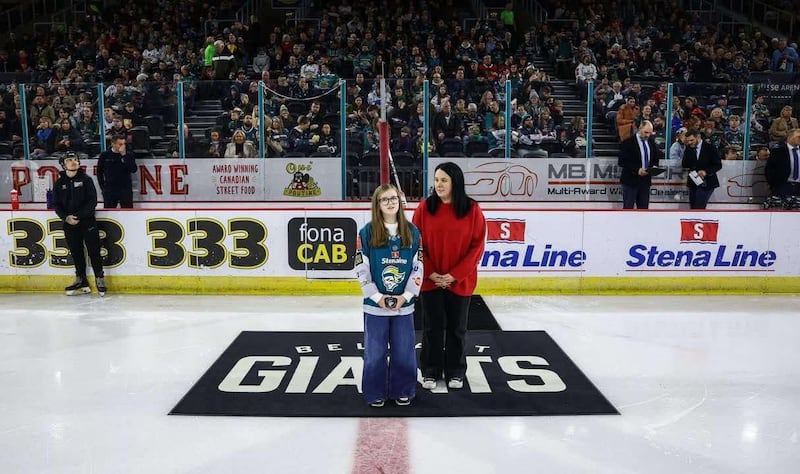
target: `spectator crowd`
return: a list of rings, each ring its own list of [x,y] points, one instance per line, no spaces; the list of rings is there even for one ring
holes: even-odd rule
[[[212,4],[195,1],[146,0],[101,10],[65,29],[19,38],[12,34],[0,46],[0,72],[26,72],[32,79],[26,86],[25,116],[16,84],[4,84],[0,98],[0,155],[21,156],[22,127],[28,127],[31,158],[49,158],[70,150],[96,156],[101,142],[115,135],[125,135],[136,150],[138,141],[164,135],[167,156],[178,156],[176,85],[182,82],[185,113],[190,116],[198,100],[218,100],[220,113],[213,126],[200,130],[182,129],[188,157],[268,157],[318,154],[338,156],[340,148],[340,94],[344,94],[347,152],[357,160],[378,149],[377,122],[382,104],[388,104],[392,152],[415,160],[421,155],[427,130],[430,154],[480,156],[503,155],[509,141],[516,157],[581,156],[587,144],[586,119],[578,115],[565,117],[563,96],[555,96],[555,79],[574,81],[576,97],[593,101],[595,114],[623,141],[645,120],[653,122],[656,141],[668,154],[679,151],[686,131],[698,130],[728,158],[749,157],[744,147],[744,127],[749,124],[754,151],[783,139],[797,124],[791,104],[776,104],[763,94],[756,97],[750,110],[744,110],[744,85],[755,72],[791,73],[800,66],[796,44],[785,38],[769,38],[754,27],[720,31],[718,23],[698,12],[688,12],[667,1],[622,4],[608,0],[546,1],[549,21],[524,28],[511,3],[491,18],[470,21],[468,12],[451,1],[322,2],[314,13],[319,19],[264,28],[256,16],[240,22],[234,16],[241,4],[236,0]],[[265,83],[264,118],[258,114],[258,81]],[[671,115],[667,116],[667,81],[675,84]],[[259,128],[263,120],[265,150],[259,150]],[[677,142],[665,144],[668,126]],[[428,130],[422,123],[426,108],[430,115]],[[593,97],[587,97],[587,82],[594,83]],[[505,94],[505,81],[511,82],[511,96]],[[430,84],[428,97],[422,89],[425,79]],[[339,79],[346,78],[346,88],[339,90]]]

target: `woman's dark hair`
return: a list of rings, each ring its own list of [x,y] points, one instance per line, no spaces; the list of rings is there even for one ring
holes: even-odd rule
[[[451,204],[458,219],[464,217],[469,211],[472,205],[473,200],[467,196],[465,189],[465,181],[463,173],[460,167],[456,164],[452,162],[445,162],[440,164],[436,167],[435,171],[441,170],[449,176],[451,180],[452,189],[451,196]],[[431,215],[435,214],[442,201],[434,190],[426,200],[426,206]]]

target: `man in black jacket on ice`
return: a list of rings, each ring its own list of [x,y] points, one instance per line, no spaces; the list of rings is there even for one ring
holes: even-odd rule
[[[131,174],[137,171],[134,154],[127,152],[126,147],[125,137],[120,135],[114,135],[111,140],[111,149],[100,154],[97,165],[97,177],[104,199],[104,208],[116,208],[118,204],[120,208],[133,208],[133,203]]]
[[[100,296],[104,296],[106,291],[103,266],[101,257],[99,232],[95,218],[95,209],[97,202],[97,195],[93,181],[80,166],[80,161],[75,153],[69,152],[59,160],[63,168],[54,186],[54,202],[55,212],[62,221],[65,238],[75,266],[76,280],[64,289],[67,296],[91,293],[86,274],[86,261],[84,253],[84,242],[92,265],[97,289]]]

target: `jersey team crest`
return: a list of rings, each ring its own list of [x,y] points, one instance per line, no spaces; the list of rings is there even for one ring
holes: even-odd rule
[[[405,277],[405,272],[400,272],[398,268],[393,265],[391,265],[384,268],[381,275],[383,284],[387,291],[393,291],[397,287],[404,281]]]

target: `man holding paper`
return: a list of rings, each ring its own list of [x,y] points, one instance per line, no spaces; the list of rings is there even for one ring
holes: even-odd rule
[[[649,205],[651,179],[655,174],[659,174],[664,171],[658,167],[659,161],[663,158],[663,154],[656,145],[653,136],[653,125],[651,121],[643,120],[636,134],[624,140],[620,145],[618,164],[622,169],[620,179],[622,185],[623,199],[623,209],[647,209]]]
[[[709,142],[703,141],[698,130],[694,129],[687,132],[685,139],[686,148],[683,155],[682,167],[688,171],[687,183],[689,190],[690,209],[705,209],[710,198],[715,188],[719,187],[719,181],[716,173],[722,168],[721,158],[716,148]]]

